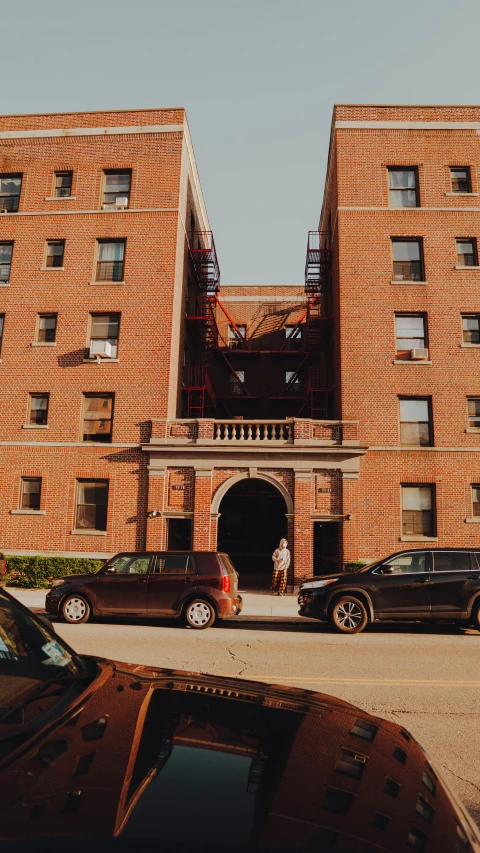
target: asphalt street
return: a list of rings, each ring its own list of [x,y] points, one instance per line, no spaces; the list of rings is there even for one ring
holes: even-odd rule
[[[187,630],[174,623],[128,623],[110,620],[75,626],[57,622],[54,627],[77,651],[132,662],[248,678],[297,686],[337,696],[371,712],[395,721],[408,728],[426,750],[433,762],[442,769],[448,782],[480,826],[480,670],[479,665],[480,633],[451,626],[390,625],[369,627],[360,635],[346,636],[335,633],[327,626],[312,621],[285,617],[239,617],[204,631]]]

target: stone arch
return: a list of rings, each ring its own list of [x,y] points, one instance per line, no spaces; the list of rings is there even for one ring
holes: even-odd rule
[[[250,472],[240,472],[227,480],[218,488],[213,497],[211,507],[211,514],[218,514],[222,499],[232,486],[244,479],[250,479]],[[284,499],[286,506],[286,515],[293,515],[294,511],[293,501],[289,492],[281,482],[271,475],[256,471],[251,479],[260,479],[265,481],[274,486],[280,493]]]

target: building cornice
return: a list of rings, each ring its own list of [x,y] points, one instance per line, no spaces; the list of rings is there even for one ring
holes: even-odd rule
[[[40,129],[9,131],[0,131],[0,139],[23,139],[46,138],[65,138],[87,136],[134,135],[143,134],[151,134],[179,132],[184,132],[185,128],[184,124],[164,124],[160,125],[153,125],[90,127],[84,127],[49,129]]]
[[[397,120],[373,120],[339,120],[335,121],[335,129],[390,129],[413,130],[473,130],[480,133],[480,122],[468,121],[419,121]]]

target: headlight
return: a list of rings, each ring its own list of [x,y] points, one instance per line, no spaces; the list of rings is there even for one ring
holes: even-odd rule
[[[315,581],[307,583],[302,586],[301,591],[308,589],[312,589],[324,587],[332,583],[336,582],[339,578],[327,578],[329,579]]]
[[[61,585],[64,583],[64,580],[62,579],[58,579],[53,581],[51,586],[52,590],[53,588]]]

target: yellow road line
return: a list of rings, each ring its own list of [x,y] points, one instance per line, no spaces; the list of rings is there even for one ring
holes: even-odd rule
[[[239,676],[245,680],[267,681],[276,683],[289,682],[324,684],[376,685],[405,686],[457,686],[480,687],[480,680],[414,679],[378,679],[364,678],[366,679],[337,677],[331,678],[291,677],[287,675],[283,676],[255,675]]]

